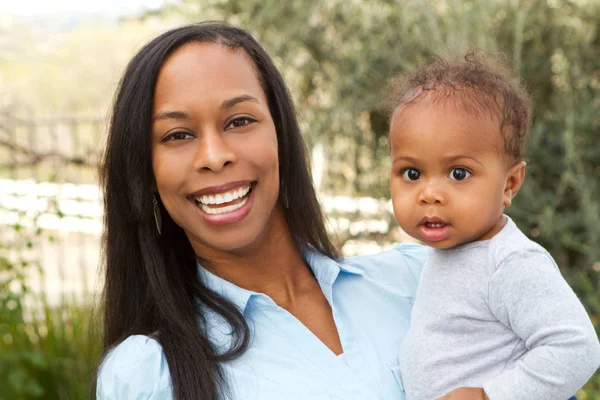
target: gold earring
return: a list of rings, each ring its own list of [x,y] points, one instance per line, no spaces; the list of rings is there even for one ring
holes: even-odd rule
[[[161,234],[161,229],[162,225],[160,207],[159,207],[157,199],[155,195],[153,193],[153,207],[154,217],[156,225],[157,230],[159,234],[160,236]]]

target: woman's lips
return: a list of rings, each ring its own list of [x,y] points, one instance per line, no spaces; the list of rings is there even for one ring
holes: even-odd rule
[[[203,204],[198,197],[193,199],[194,204],[205,221],[212,225],[219,226],[223,226],[236,223],[242,221],[250,212],[253,206],[255,190],[256,185],[252,184],[248,191],[244,190],[237,193],[247,193],[241,197],[236,198],[230,201],[226,201],[225,194],[220,194],[215,196],[206,202],[210,204]],[[222,196],[220,199],[216,196]]]
[[[196,192],[190,194],[189,197],[193,198],[200,197],[207,195],[213,195],[220,194],[236,189],[252,185],[255,181],[246,180],[244,181],[237,181],[231,182],[221,185],[213,186],[204,188]]]

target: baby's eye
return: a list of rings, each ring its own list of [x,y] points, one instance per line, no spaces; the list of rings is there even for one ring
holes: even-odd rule
[[[238,128],[247,125],[252,122],[256,122],[256,120],[252,118],[244,116],[245,117],[239,117],[232,120],[227,124],[226,129],[229,128]]]
[[[404,179],[411,181],[415,181],[421,178],[421,174],[417,169],[413,168],[408,168],[404,170],[402,176],[403,174]]]
[[[472,174],[464,168],[457,167],[459,168],[454,168],[450,171],[449,176],[450,179],[454,180],[461,181],[468,178]]]
[[[183,131],[176,131],[166,136],[163,140],[163,142],[168,141],[172,141],[183,140],[191,138],[193,138],[193,136],[191,133]]]

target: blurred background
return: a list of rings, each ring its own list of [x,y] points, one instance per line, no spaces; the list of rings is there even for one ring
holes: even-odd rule
[[[394,221],[389,201],[386,119],[378,107],[388,79],[395,74],[413,70],[432,54],[449,55],[475,47],[505,54],[507,62],[526,83],[534,99],[534,122],[528,144],[528,179],[508,212],[527,235],[547,248],[561,266],[562,272],[586,307],[596,327],[600,329],[600,34],[600,0],[447,0],[443,1],[309,0],[123,0],[83,1],[1,0],[0,5],[0,399],[87,399],[89,381],[98,360],[101,333],[94,321],[100,278],[102,215],[97,169],[105,138],[108,111],[122,71],[137,49],[156,35],[181,24],[205,20],[225,20],[251,30],[276,61],[293,94],[312,159],[314,179],[333,232],[345,255],[375,253],[407,239]],[[600,399],[600,375],[596,375],[578,394],[580,400]]]

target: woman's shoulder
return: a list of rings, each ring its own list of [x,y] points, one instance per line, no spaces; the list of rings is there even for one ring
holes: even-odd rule
[[[132,399],[172,399],[171,381],[166,360],[160,344],[150,336],[134,335],[129,337],[110,351],[102,363],[98,374],[96,394],[98,400],[117,399],[121,400]]]
[[[401,283],[405,285],[408,279],[416,284],[419,279],[422,267],[431,250],[428,247],[413,243],[400,243],[390,250],[371,255],[360,256],[345,258],[342,263],[356,267],[363,272],[365,276],[376,280],[393,284]]]

